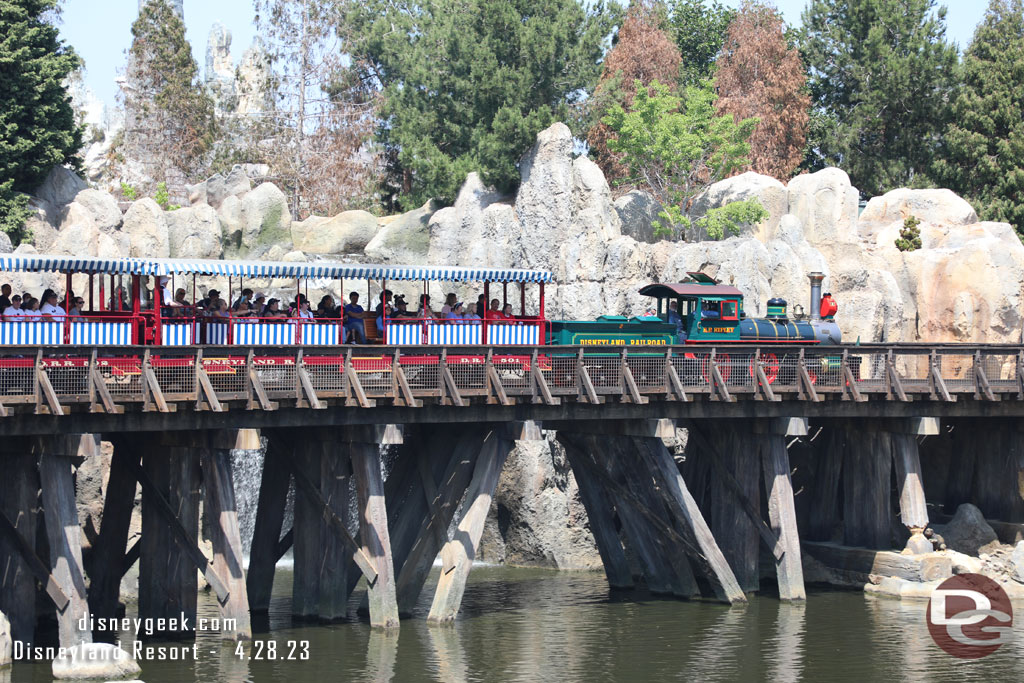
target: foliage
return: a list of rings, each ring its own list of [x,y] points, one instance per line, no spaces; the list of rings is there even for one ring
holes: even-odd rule
[[[122,181],[120,184],[120,192],[124,200],[131,202],[139,198],[139,193],[137,188],[132,185]]]
[[[909,216],[904,221],[903,227],[900,231],[900,237],[895,240],[895,246],[901,251],[913,251],[922,248],[919,225],[921,221],[913,216]]]
[[[945,7],[936,7],[936,0],[812,0],[802,14],[801,49],[808,68],[812,101],[820,116],[811,127],[806,166],[814,170],[829,165],[840,165],[865,196],[877,196],[894,187],[930,185],[929,174],[947,118],[958,56],[956,46],[945,41]]]
[[[1024,10],[1021,0],[992,0],[964,56],[962,71],[962,84],[953,105],[953,116],[944,136],[945,148],[936,170],[943,183],[972,202],[982,219],[1010,222],[1024,236],[1024,78]]]
[[[269,151],[266,160],[271,165],[271,175],[291,197],[292,211],[299,218],[310,214],[333,215],[344,209],[372,207],[366,198],[373,193],[380,168],[380,154],[371,141],[377,125],[378,95],[343,58],[341,41],[337,31],[337,0],[257,0],[258,25],[267,48],[271,75],[267,86],[272,94],[273,103],[259,134],[259,147]]]
[[[135,166],[127,169],[128,175],[145,178],[144,186],[150,190],[163,181],[173,197],[186,198],[185,183],[209,172],[207,155],[212,146],[215,134],[212,102],[200,83],[198,68],[185,37],[185,26],[165,0],[147,0],[132,27],[133,36],[122,94],[126,117],[122,157]]]
[[[617,135],[607,143],[612,151],[621,153],[629,173],[624,181],[648,190],[664,208],[655,226],[658,236],[679,236],[684,239],[696,237],[703,233],[712,239],[720,239],[728,232],[739,233],[739,224],[759,222],[768,214],[756,199],[735,202],[713,209],[695,220],[687,215],[695,197],[714,183],[748,164],[749,145],[747,141],[759,121],[755,118],[736,122],[732,115],[720,116],[715,114],[715,95],[709,81],[686,88],[683,98],[673,94],[670,87],[654,80],[647,89],[636,82],[636,95],[629,111],[616,104],[603,120]]]
[[[159,205],[162,210],[167,211],[173,211],[182,207],[177,204],[172,204],[170,200],[170,196],[165,182],[161,182],[157,184],[153,197],[154,201]]]
[[[557,120],[568,120],[569,106],[583,101],[596,82],[605,43],[620,15],[618,7],[599,0],[585,4],[572,0],[417,0],[403,4],[385,0],[348,1],[343,23],[350,28],[348,51],[354,56],[364,80],[381,89],[385,97],[378,137],[385,147],[390,187],[404,208],[419,206],[432,197],[451,203],[467,172],[479,171],[484,181],[503,191],[512,191],[520,181],[516,162],[532,145],[538,132]]]
[[[722,47],[728,27],[736,16],[736,11],[724,6],[717,0],[667,0],[668,27],[678,46],[682,57],[682,66],[680,72],[680,81],[683,86],[698,85],[700,81],[714,76],[715,61]]]
[[[73,50],[59,40],[58,30],[51,22],[57,14],[57,0],[0,0],[0,147],[0,230],[9,234],[15,244],[23,237],[24,223],[29,214],[28,198],[21,194],[34,191],[55,165],[68,164],[77,166],[76,154],[81,145],[82,132],[75,122],[73,110],[63,82],[81,63]]]
[[[610,183],[624,178],[628,170],[621,164],[621,155],[612,153],[608,148],[607,142],[612,133],[608,125],[600,120],[607,112],[613,102],[627,108],[631,104],[636,91],[635,82],[647,84],[654,80],[671,85],[675,84],[681,65],[681,56],[675,43],[659,26],[660,19],[652,8],[642,3],[636,3],[630,9],[617,35],[614,45],[604,59],[601,77],[589,107],[595,119],[587,132],[587,141],[595,161],[601,168]]]
[[[718,92],[717,111],[721,114],[731,114],[738,120],[757,116],[759,122],[750,138],[751,162],[747,169],[772,176],[784,182],[790,178],[802,159],[806,142],[810,98],[806,91],[806,77],[797,48],[787,46],[783,31],[783,21],[777,10],[755,0],[746,0],[730,26],[718,61],[715,81]]]

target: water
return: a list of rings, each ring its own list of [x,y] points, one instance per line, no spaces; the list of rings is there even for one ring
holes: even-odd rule
[[[459,620],[450,627],[429,626],[424,622],[437,572],[436,568],[413,619],[404,620],[398,635],[374,631],[360,619],[324,626],[293,624],[290,615],[290,571],[278,571],[267,632],[255,635],[258,641],[274,640],[279,655],[289,653],[289,641],[296,641],[295,656],[301,654],[303,641],[308,641],[308,661],[253,661],[235,656],[236,645],[221,643],[216,633],[198,634],[198,660],[181,662],[142,661],[142,679],[148,683],[302,681],[523,681],[594,682],[607,681],[877,681],[962,681],[1021,680],[1024,633],[1017,631],[1015,641],[981,661],[960,661],[947,656],[931,642],[924,620],[924,607],[868,597],[858,592],[812,591],[805,606],[786,605],[771,597],[754,598],[746,608],[730,608],[715,603],[652,599],[644,594],[610,594],[602,574],[478,566],[473,569]],[[48,665],[17,664],[13,682],[50,681]],[[218,617],[213,596],[201,595],[199,616]],[[358,589],[351,604],[353,615],[362,595]],[[1024,613],[1018,608],[1017,624],[1024,623]]]

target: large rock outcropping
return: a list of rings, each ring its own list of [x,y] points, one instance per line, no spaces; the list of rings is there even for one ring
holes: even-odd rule
[[[651,225],[660,207],[639,190],[616,199],[599,168],[585,157],[574,158],[571,131],[560,122],[541,132],[520,163],[522,182],[516,196],[505,196],[486,186],[477,174],[469,174],[453,206],[440,208],[431,203],[403,215],[379,217],[360,211],[294,221],[285,195],[270,182],[253,187],[241,167],[190,187],[190,207],[162,213],[151,200],[139,199],[124,214],[109,195],[89,189],[71,172],[56,168],[35,196],[32,226],[36,244],[22,244],[17,250],[109,256],[145,255],[196,258],[256,258],[293,261],[334,260],[391,263],[543,268],[552,271],[556,284],[547,288],[547,311],[550,318],[592,318],[605,313],[636,315],[651,306],[637,291],[650,281],[681,281],[689,271],[701,270],[744,291],[747,314],[764,315],[767,300],[775,295],[808,306],[807,272],[825,272],[825,287],[839,302],[838,320],[847,341],[1020,342],[1024,320],[1024,247],[1009,224],[979,222],[971,205],[947,190],[896,190],[871,200],[858,216],[858,192],[842,169],[832,168],[794,178],[787,184],[749,172],[714,185],[694,203],[695,214],[736,199],[758,198],[770,214],[765,220],[721,241],[673,242],[656,239]],[[499,491],[484,555],[506,561],[589,568],[598,562],[572,478],[556,443],[521,447],[509,460]],[[905,218],[919,218],[923,248],[903,253],[894,245]],[[271,296],[293,297],[289,281],[246,281]],[[30,274],[16,281],[16,291],[59,285],[51,276]],[[418,284],[388,283],[397,292],[415,302]],[[310,299],[331,291],[332,283],[310,283]],[[476,300],[475,286],[453,288],[463,300]],[[193,296],[225,283],[210,279]],[[536,291],[528,290],[528,306],[536,310]]]

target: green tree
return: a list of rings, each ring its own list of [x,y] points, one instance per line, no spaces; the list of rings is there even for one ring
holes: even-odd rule
[[[80,64],[80,60],[72,49],[59,40],[57,28],[46,20],[57,10],[57,0],[0,0],[0,230],[9,234],[16,243],[21,239],[24,222],[28,215],[28,197],[24,194],[35,190],[55,164],[76,164],[75,155],[81,146],[82,134],[75,121],[70,99],[62,83]]]
[[[668,29],[674,38],[682,56],[680,75],[681,82],[684,86],[697,85],[700,81],[713,76],[715,61],[723,45],[728,28],[736,16],[736,10],[725,7],[717,0],[667,0]]]
[[[637,80],[636,93],[629,111],[615,104],[603,121],[617,134],[608,141],[609,149],[621,154],[629,173],[624,182],[647,189],[664,208],[655,224],[656,234],[667,237],[696,238],[704,234],[713,239],[720,239],[728,232],[738,233],[740,224],[758,222],[768,215],[757,199],[734,202],[710,210],[703,216],[693,218],[687,214],[695,198],[711,185],[747,165],[750,148],[747,141],[758,123],[758,119],[751,118],[736,122],[731,114],[719,116],[715,110],[715,94],[709,81],[686,88],[684,97],[675,96],[669,87],[655,80],[647,87]]]
[[[929,173],[948,117],[949,101],[958,58],[956,47],[945,40],[945,7],[936,7],[936,0],[812,0],[803,13],[800,46],[808,69],[813,111],[809,129],[807,168],[814,169],[837,164],[847,171],[854,185],[866,196],[875,196],[895,187],[930,185]]]
[[[159,183],[164,182],[171,197],[180,202],[187,200],[185,184],[205,175],[209,169],[209,156],[215,137],[215,125],[212,101],[200,82],[198,68],[186,39],[184,24],[165,0],[147,0],[132,27],[132,38],[122,95],[125,111],[125,126],[122,146],[118,153],[124,160],[124,174],[138,182],[145,193],[153,192]]]
[[[1021,0],[991,0],[983,20],[979,25],[965,54],[962,69],[962,84],[953,105],[953,117],[944,137],[945,147],[936,167],[937,175],[944,184],[971,201],[983,219],[1009,222],[1024,236],[1024,77],[1024,10]]]
[[[913,216],[909,216],[904,221],[903,229],[901,228],[899,238],[895,240],[895,246],[901,251],[913,251],[922,248],[922,241],[919,226],[921,221]]]
[[[582,101],[596,83],[607,38],[620,15],[618,8],[598,0],[586,6],[576,0],[425,0],[398,4],[388,0],[350,1],[343,22],[349,29],[348,51],[359,64],[365,80],[376,83],[385,93],[379,137],[386,147],[390,179],[403,207],[418,206],[431,197],[451,202],[468,171],[480,171],[484,181],[508,192],[518,184],[517,160],[533,144],[536,134],[556,120],[569,120],[570,106]]]

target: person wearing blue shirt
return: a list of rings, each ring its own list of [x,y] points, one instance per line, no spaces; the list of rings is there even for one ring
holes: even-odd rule
[[[364,322],[362,316],[364,309],[358,304],[359,294],[356,292],[350,292],[350,303],[344,306],[344,314],[345,318],[343,326],[348,339],[354,338],[355,342],[361,344],[365,344],[366,340]]]

